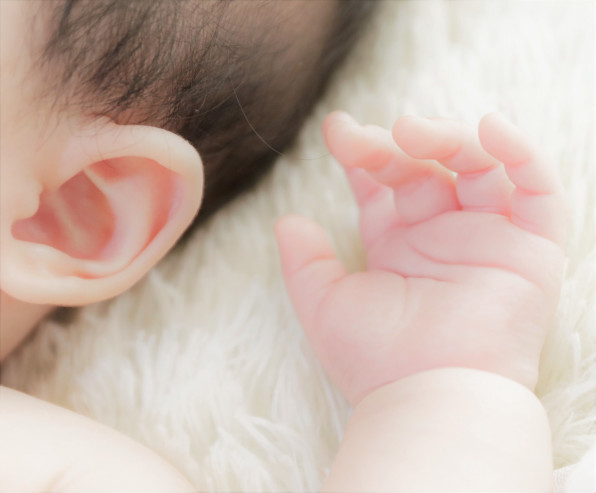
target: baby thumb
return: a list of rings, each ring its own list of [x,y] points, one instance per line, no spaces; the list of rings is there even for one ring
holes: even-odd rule
[[[287,291],[303,328],[309,337],[314,329],[315,322],[314,318],[322,302],[332,286],[347,275],[346,269],[338,259],[323,229],[315,222],[305,217],[296,215],[288,215],[278,220],[275,226],[275,230],[280,256],[283,275]]]

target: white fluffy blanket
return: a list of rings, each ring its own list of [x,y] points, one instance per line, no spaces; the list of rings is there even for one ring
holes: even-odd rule
[[[276,217],[294,211],[318,219],[329,232],[340,255],[353,270],[362,267],[363,256],[356,229],[357,210],[339,166],[327,155],[320,134],[320,124],[327,111],[340,108],[353,113],[360,121],[389,127],[403,113],[459,118],[476,123],[485,112],[500,110],[525,129],[556,158],[573,205],[573,222],[568,250],[569,259],[559,312],[544,349],[538,393],[548,412],[552,428],[557,468],[578,461],[596,434],[595,397],[596,383],[594,183],[594,2],[590,1],[437,1],[385,1],[373,24],[306,125],[296,145],[278,163],[274,171],[255,190],[234,202],[194,235],[188,245],[173,252],[133,290],[113,300],[79,310],[72,319],[48,321],[2,367],[2,382],[101,421],[152,447],[179,468],[202,491],[316,491],[336,451],[350,409],[326,377],[305,340],[283,289],[272,230]]]

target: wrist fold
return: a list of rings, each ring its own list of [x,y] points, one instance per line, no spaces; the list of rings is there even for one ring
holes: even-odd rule
[[[393,492],[440,491],[450,492],[479,491],[520,491],[542,493],[550,490],[552,478],[552,460],[550,430],[545,411],[537,397],[523,385],[502,376],[484,371],[465,368],[442,368],[417,373],[376,389],[358,403],[348,423],[338,456],[323,491],[389,491]]]

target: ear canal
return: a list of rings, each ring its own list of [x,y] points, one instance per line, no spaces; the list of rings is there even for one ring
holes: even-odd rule
[[[40,206],[34,216],[15,222],[11,231],[15,239],[47,245],[75,259],[106,261],[106,272],[86,273],[94,277],[109,274],[111,270],[120,268],[127,263],[152,240],[165,224],[169,216],[174,213],[178,199],[180,177],[150,159],[129,157],[106,160],[93,164],[67,181],[56,192],[44,191],[40,198]],[[118,257],[120,262],[113,263]]]

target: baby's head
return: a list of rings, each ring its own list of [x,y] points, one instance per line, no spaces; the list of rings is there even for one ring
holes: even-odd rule
[[[110,0],[0,1],[1,69],[0,88],[1,106],[0,301],[0,359],[12,349],[29,329],[55,306],[76,306],[116,296],[134,284],[178,241],[191,223],[203,219],[258,179],[268,168],[279,151],[290,143],[332,72],[349,49],[374,2],[358,0],[200,0],[178,1]]]

